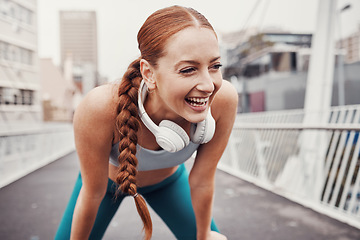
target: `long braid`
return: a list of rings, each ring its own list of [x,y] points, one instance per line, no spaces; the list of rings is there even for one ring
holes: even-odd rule
[[[138,91],[142,77],[140,70],[140,58],[131,63],[121,82],[118,93],[119,98],[118,113],[116,121],[117,128],[120,135],[119,151],[120,153],[118,159],[120,167],[117,174],[116,181],[119,185],[118,192],[122,192],[130,195],[134,197],[138,212],[144,224],[145,238],[147,240],[151,238],[152,230],[152,222],[145,201],[142,196],[137,193],[136,177],[138,161],[136,157],[137,135],[140,125],[137,102],[138,100]],[[148,17],[138,33],[138,45],[142,58],[156,68],[158,59],[166,54],[164,50],[168,39],[178,32],[188,27],[195,26],[205,27],[214,30],[206,18],[194,10],[177,6],[173,6],[157,11]]]
[[[118,112],[116,123],[120,135],[119,150],[120,153],[118,159],[120,166],[117,174],[116,181],[119,185],[118,191],[133,196],[136,204],[137,210],[143,222],[145,233],[144,239],[149,240],[152,234],[152,221],[145,201],[142,196],[137,193],[136,177],[137,173],[137,168],[138,161],[136,157],[137,133],[140,126],[140,122],[138,114],[138,105],[137,107],[139,85],[142,78],[140,71],[140,59],[137,59],[130,64],[121,82],[118,92],[119,99]]]

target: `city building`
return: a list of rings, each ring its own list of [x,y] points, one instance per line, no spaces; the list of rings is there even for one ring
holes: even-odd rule
[[[226,67],[225,65],[224,77],[227,78],[234,76],[238,77],[243,76],[250,77],[262,71],[269,71],[271,67],[278,71],[286,71],[287,68],[294,70],[306,67],[303,63],[302,59],[298,59],[296,52],[301,53],[301,57],[304,57],[302,53],[306,52],[311,46],[312,35],[310,34],[291,33],[278,31],[276,32],[260,32],[250,29],[249,31],[245,31],[229,34],[223,37],[222,45],[227,47],[222,51],[225,56]],[[290,62],[286,63],[285,58],[288,58]],[[266,68],[264,69],[256,69],[261,66]],[[259,59],[261,59],[262,63],[258,63]],[[283,51],[289,54],[282,54]],[[268,62],[265,65],[264,61]],[[270,66],[269,64],[276,64]],[[292,66],[287,66],[289,64]]]
[[[37,0],[0,0],[0,188],[45,165],[68,153],[74,149],[73,133],[71,124],[67,123],[53,123],[45,124],[43,121],[43,114],[41,100],[41,84],[39,75],[38,45],[37,4]]]
[[[8,129],[9,125],[14,125],[26,122],[27,125],[40,122],[42,119],[42,110],[39,95],[39,91],[41,87],[38,72],[37,41],[37,11],[36,0],[21,1],[7,0],[0,0],[0,129]]]
[[[223,70],[223,78],[231,80],[238,90],[239,96],[239,112],[253,112],[277,110],[299,108],[303,108],[305,85],[309,60],[312,35],[301,33],[291,33],[280,31],[281,30],[260,32],[250,28],[250,31],[239,32],[223,38],[226,46],[233,46],[223,51],[226,60],[226,64]],[[230,40],[231,44],[225,43]]]
[[[93,88],[99,85],[98,58],[97,35],[97,25],[96,12],[92,11],[60,11],[60,35],[61,67],[64,72],[64,65],[67,60],[71,59],[73,66],[73,71],[72,73],[74,82],[80,91],[85,94]]]
[[[345,50],[345,55],[344,62],[349,64],[352,63],[360,61],[360,23],[358,26],[358,30],[342,40],[337,42],[337,47]]]
[[[297,34],[281,32],[260,32],[253,31],[255,35],[250,35],[245,38],[238,34],[234,34],[222,39],[226,40],[229,39],[231,43],[223,46],[233,46],[230,48],[223,48],[222,52],[224,56],[226,64],[223,70],[223,78],[229,80],[235,85],[238,90],[239,96],[239,105],[238,112],[253,112],[270,111],[294,109],[301,109],[304,107],[306,84],[311,53],[311,46],[312,34]],[[337,47],[335,59],[334,77],[332,89],[332,100],[331,105],[336,106],[340,104],[339,91],[339,80],[342,75],[344,94],[343,104],[347,105],[360,103],[360,97],[358,93],[360,88],[360,77],[359,41],[360,31],[344,39],[341,43],[337,43]],[[236,37],[241,40],[236,43]],[[341,61],[344,57],[345,64]]]

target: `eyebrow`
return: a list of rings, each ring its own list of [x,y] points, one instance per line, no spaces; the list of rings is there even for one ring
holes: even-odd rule
[[[196,61],[192,60],[183,60],[179,61],[179,62],[175,64],[174,68],[176,69],[180,66],[179,65],[186,63],[193,65],[200,65],[200,63]],[[214,58],[208,63],[212,63],[220,59],[221,57],[219,56]]]

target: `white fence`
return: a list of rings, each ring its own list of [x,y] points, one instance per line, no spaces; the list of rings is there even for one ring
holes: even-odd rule
[[[360,142],[359,138],[360,126],[360,105],[343,107],[335,107],[326,113],[328,121],[321,125],[306,125],[302,123],[305,116],[303,110],[275,112],[268,112],[238,115],[226,150],[219,164],[219,168],[230,173],[313,209],[354,226],[360,229],[360,175],[359,171],[360,161]]]
[[[37,127],[22,126],[14,127],[12,128],[16,130],[6,129],[1,129],[0,134],[0,188],[45,165],[69,153],[75,149],[73,137],[72,124],[45,124]]]

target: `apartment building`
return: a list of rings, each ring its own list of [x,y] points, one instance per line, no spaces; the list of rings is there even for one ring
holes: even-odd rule
[[[42,113],[40,99],[40,83],[38,73],[37,38],[37,9],[36,0],[0,0],[0,126],[7,126],[10,124],[22,123],[20,122],[35,123],[41,121],[42,117]]]

